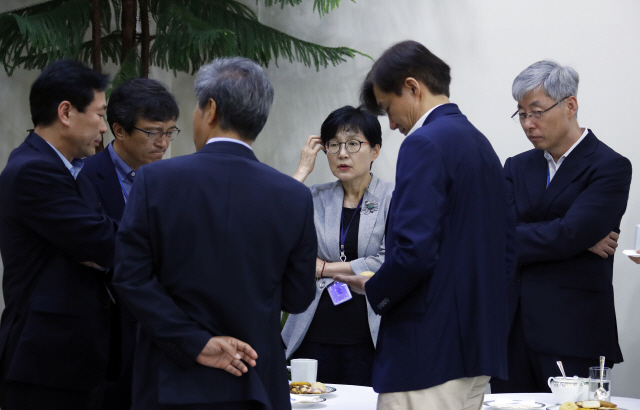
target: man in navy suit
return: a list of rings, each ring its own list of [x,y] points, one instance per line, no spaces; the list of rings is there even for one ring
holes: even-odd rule
[[[290,409],[290,398],[280,332],[280,310],[296,313],[303,312],[315,297],[314,277],[317,249],[311,193],[303,184],[259,162],[252,151],[251,145],[265,124],[273,99],[273,90],[263,70],[251,60],[237,57],[215,60],[199,70],[195,83],[198,102],[193,115],[195,154],[159,161],[144,167],[138,173],[117,236],[114,285],[140,324],[134,369],[133,402],[137,410],[158,409]]]
[[[115,344],[111,330],[118,325],[113,316],[115,308],[107,283],[106,268],[112,266],[117,224],[102,213],[101,205],[90,182],[81,174],[82,158],[93,155],[107,128],[104,119],[106,104],[104,91],[108,83],[108,78],[75,61],[61,60],[46,67],[31,87],[30,106],[34,129],[22,144],[12,152],[0,178],[0,244],[4,267],[3,290],[6,305],[0,325],[0,406],[3,410],[98,409],[107,377],[117,372],[119,356],[112,354]]]
[[[361,99],[370,111],[387,113],[391,127],[406,135],[398,154],[395,189],[389,212],[385,262],[373,277],[342,277],[338,279],[358,289],[364,289],[374,311],[382,316],[373,369],[373,387],[379,394],[378,409],[456,409],[479,408],[490,377],[506,377],[507,307],[507,285],[512,273],[513,251],[508,248],[513,226],[509,223],[506,188],[499,159],[488,141],[449,100],[450,71],[448,65],[420,44],[410,40],[392,45],[375,63],[363,84]]]
[[[597,139],[591,130],[579,126],[577,119],[578,72],[551,61],[541,61],[533,64],[519,74],[513,82],[512,93],[519,109],[512,117],[520,123],[527,137],[536,148],[508,159],[504,166],[512,212],[516,217],[517,271],[512,292],[514,318],[509,341],[509,381],[492,381],[492,392],[527,392],[548,391],[547,378],[560,374],[555,361],[561,360],[567,374],[588,377],[589,366],[599,366],[599,356],[606,356],[608,367],[623,360],[618,341],[612,281],[613,269],[613,254],[616,248],[620,221],[626,209],[632,171],[630,162]]]
[[[137,172],[141,166],[162,159],[170,143],[181,131],[175,126],[180,111],[175,99],[159,81],[145,78],[135,78],[124,83],[114,89],[110,96],[106,111],[109,124],[115,139],[106,149],[87,159],[81,173],[92,181],[107,215],[116,221],[120,221]],[[119,302],[121,343],[122,369],[119,379],[110,384],[105,391],[104,402],[104,410],[129,410],[131,406],[131,389],[136,330],[136,321],[123,304]]]

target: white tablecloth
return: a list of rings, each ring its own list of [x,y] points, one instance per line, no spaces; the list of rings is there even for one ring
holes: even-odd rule
[[[302,404],[292,405],[293,409],[315,409],[338,410],[376,410],[377,398],[378,394],[374,392],[371,387],[367,387],[336,384],[326,384],[337,388],[334,393],[323,395],[327,400],[323,403],[311,404]]]
[[[484,401],[495,400],[499,398],[526,400],[535,400],[536,402],[540,402],[550,406],[556,405],[557,401],[552,393],[512,393],[508,394],[486,394]],[[631,410],[640,410],[640,399],[636,399],[613,396],[610,401],[614,403],[620,408]],[[483,406],[483,409],[490,409],[486,406]]]
[[[324,403],[294,405],[293,409],[315,409],[338,410],[376,410],[377,398],[378,394],[374,392],[372,388],[368,387],[334,384],[328,384],[338,389],[334,393],[323,395],[327,399]],[[550,406],[557,404],[554,396],[550,393],[515,393],[511,394],[486,394],[484,401],[494,400],[501,398],[527,400],[534,400]],[[616,404],[621,408],[629,410],[640,410],[640,399],[636,399],[613,396],[611,401]],[[489,408],[483,405],[483,410]]]

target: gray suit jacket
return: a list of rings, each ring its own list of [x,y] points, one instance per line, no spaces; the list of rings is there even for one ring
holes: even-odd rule
[[[385,250],[384,239],[387,215],[392,194],[394,187],[393,183],[382,181],[372,175],[372,179],[364,195],[363,205],[360,218],[358,237],[358,259],[350,262],[352,270],[357,274],[366,271],[376,272],[383,263]],[[310,188],[312,193],[314,206],[314,219],[318,241],[318,258],[328,262],[340,262],[339,243],[340,220],[343,204],[344,192],[340,180],[334,182],[315,185]],[[316,295],[314,300],[306,311],[300,314],[290,315],[282,331],[282,337],[287,347],[285,356],[289,358],[297,349],[303,340],[315,313],[322,293],[333,281],[330,277],[316,281]],[[381,318],[367,304],[369,325],[374,346],[376,342]],[[364,205],[368,202],[374,205],[372,212]]]

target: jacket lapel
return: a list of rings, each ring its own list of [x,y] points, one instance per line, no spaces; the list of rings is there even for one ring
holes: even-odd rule
[[[545,215],[555,198],[590,165],[586,157],[593,152],[597,145],[598,141],[595,136],[590,131],[582,142],[576,146],[572,152],[564,160],[548,187],[545,193],[540,207],[541,215]]]
[[[358,237],[358,258],[363,257],[365,254],[372,236],[373,231],[377,221],[380,210],[380,199],[374,193],[378,182],[378,178],[372,175],[372,179],[367,189],[364,194],[363,203],[362,207],[365,208],[368,201],[376,209],[365,213],[360,212],[360,217]]]
[[[339,249],[340,245],[340,226],[344,196],[344,192],[341,182],[337,181],[332,191],[324,199],[325,218],[324,218],[325,244],[328,250],[331,261],[340,261],[340,253]]]
[[[532,156],[528,158],[526,165],[523,170],[525,184],[528,198],[530,203],[528,209],[539,209],[539,206],[547,190],[547,176],[548,164],[544,156],[544,152],[540,150],[534,150]]]
[[[113,218],[120,220],[124,211],[125,203],[122,192],[122,188],[119,182],[119,178],[112,160],[107,149],[98,154],[97,173],[101,179],[96,185],[101,197],[110,213]]]

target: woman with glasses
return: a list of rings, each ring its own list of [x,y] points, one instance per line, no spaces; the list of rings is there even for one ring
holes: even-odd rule
[[[370,172],[373,163],[379,154],[382,142],[380,124],[375,116],[358,108],[346,106],[331,113],[322,124],[320,136],[310,136],[303,148],[300,164],[293,178],[303,182],[313,170],[317,154],[322,150],[326,153],[330,169],[338,181],[311,186],[314,203],[314,217],[318,240],[318,254],[316,266],[316,298],[304,313],[289,316],[282,333],[287,358],[310,358],[318,360],[318,381],[332,383],[371,386],[371,369],[380,320],[373,312],[364,296],[353,293],[349,299],[348,287],[332,280],[334,275],[356,275],[367,271],[376,272],[384,260],[384,235],[389,204],[394,186],[373,176]]]

